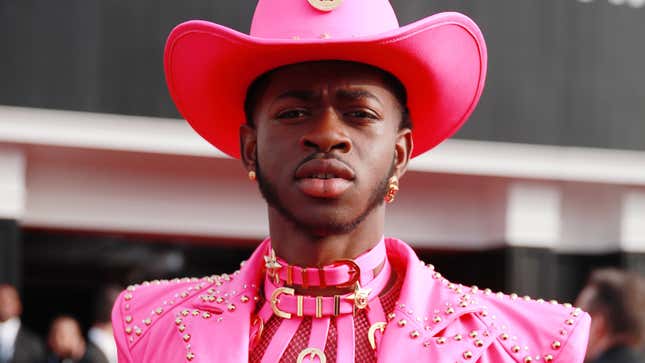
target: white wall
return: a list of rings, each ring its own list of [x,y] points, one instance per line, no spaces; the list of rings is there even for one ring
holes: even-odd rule
[[[113,115],[100,115],[72,112],[0,107],[0,199],[0,217],[17,219],[24,227],[37,227],[231,238],[260,239],[267,235],[266,208],[254,183],[249,182],[239,162],[225,157],[196,136],[183,122]],[[413,160],[394,204],[388,206],[386,232],[417,245],[453,249],[457,248],[480,249],[506,245],[540,247],[593,253],[620,250],[645,253],[645,153],[637,152],[450,140],[423,157]]]

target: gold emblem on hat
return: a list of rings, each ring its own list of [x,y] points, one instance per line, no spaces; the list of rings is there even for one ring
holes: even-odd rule
[[[309,4],[313,7],[321,11],[322,11],[326,12],[331,11],[338,7],[342,2],[344,0],[308,0]]]

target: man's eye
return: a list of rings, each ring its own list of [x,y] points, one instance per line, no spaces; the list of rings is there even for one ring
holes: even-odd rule
[[[279,113],[277,116],[278,119],[290,119],[303,117],[307,115],[306,111],[304,110],[294,109],[296,110],[287,110]]]
[[[350,117],[356,118],[360,118],[377,119],[378,117],[374,114],[371,112],[363,110],[357,110],[355,111],[347,112],[346,115]]]

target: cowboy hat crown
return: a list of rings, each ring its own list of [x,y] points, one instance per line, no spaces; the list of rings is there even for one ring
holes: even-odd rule
[[[288,0],[260,0],[257,5],[251,25],[250,35],[254,37],[272,39],[315,39],[326,38],[333,39],[338,38],[343,39],[373,35],[399,28],[399,23],[388,0],[302,0],[298,1]]]

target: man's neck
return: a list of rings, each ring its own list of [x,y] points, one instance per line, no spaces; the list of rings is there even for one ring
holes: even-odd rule
[[[5,320],[0,320],[0,325],[4,326],[15,325],[20,325],[20,319],[18,316],[15,316],[8,318]]]
[[[95,328],[105,332],[109,334],[111,334],[113,333],[112,324],[109,322],[98,322],[93,325],[94,329]]]
[[[592,362],[605,355],[609,351],[619,347],[625,347],[630,346],[629,341],[626,337],[618,335],[614,337],[614,334],[607,333],[601,337],[594,340],[593,344],[588,347],[587,357],[586,362]]]
[[[326,235],[317,235],[294,225],[291,221],[287,221],[280,213],[270,208],[269,213],[269,222],[272,245],[277,255],[290,264],[302,266],[324,266],[340,259],[349,258],[353,259],[376,245],[383,235],[385,210],[382,206],[373,210],[356,228],[346,234]]]
[[[269,220],[271,243],[278,256],[293,265],[312,267],[320,267],[341,259],[353,259],[374,247],[382,239],[384,227],[384,207],[378,207],[373,210],[355,229],[346,234],[318,236],[294,225],[275,210],[269,208]],[[349,293],[354,288],[318,287],[312,287],[304,288],[300,286],[294,286],[298,295],[328,295]],[[382,267],[382,265],[374,272],[378,273]]]

